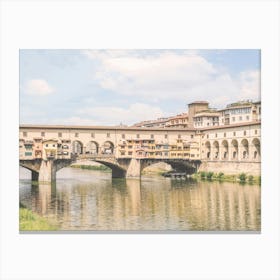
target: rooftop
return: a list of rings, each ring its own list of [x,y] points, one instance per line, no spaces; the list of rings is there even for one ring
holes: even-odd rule
[[[171,128],[163,127],[165,128],[155,127],[142,127],[132,126],[128,127],[114,126],[92,126],[62,125],[45,125],[25,124],[20,124],[19,128],[22,129],[39,129],[37,130],[47,129],[60,130],[64,129],[69,131],[70,130],[100,130],[104,130],[108,131],[112,130],[119,131],[128,131],[126,130],[135,131],[194,131],[194,129],[186,128]]]
[[[190,103],[187,105],[198,104],[209,104],[209,102],[207,101],[195,101]]]
[[[219,112],[213,109],[209,109],[207,110],[203,110],[196,113],[194,117],[207,116],[218,116],[220,115]]]
[[[232,103],[227,105],[226,108],[238,107],[243,106],[241,107],[247,106],[251,106],[253,104],[252,100],[243,100],[245,101],[240,101]]]
[[[188,113],[181,113],[183,114],[179,114],[175,116],[167,118],[169,119],[167,120],[177,119],[184,118],[188,117]]]

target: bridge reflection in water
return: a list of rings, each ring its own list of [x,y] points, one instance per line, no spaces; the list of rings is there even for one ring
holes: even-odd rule
[[[198,182],[190,180],[174,180],[157,176],[151,177],[143,177],[141,181],[132,179],[111,179],[110,173],[66,168],[59,172],[56,184],[42,184],[32,187],[30,179],[21,180],[20,187],[20,201],[29,208],[42,215],[50,218],[59,223],[62,230],[202,230],[220,230],[235,231],[244,230],[259,231],[261,227],[260,200],[260,186],[254,185],[240,185],[235,183],[203,182]]]

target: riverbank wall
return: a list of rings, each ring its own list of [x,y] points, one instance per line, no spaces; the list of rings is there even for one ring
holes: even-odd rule
[[[247,175],[260,176],[261,174],[261,163],[259,162],[244,162],[238,161],[234,162],[222,161],[218,160],[220,161],[202,161],[197,171],[200,172],[210,172],[219,173],[221,172],[225,174],[231,174],[236,175],[242,173],[249,174]]]

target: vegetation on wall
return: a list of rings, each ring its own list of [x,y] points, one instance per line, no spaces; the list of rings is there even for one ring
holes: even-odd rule
[[[71,165],[72,168],[77,168],[89,170],[107,171],[111,171],[112,170],[108,167],[103,165]]]
[[[242,172],[243,173],[237,174],[224,174],[223,172],[215,173],[210,171],[208,172],[202,171],[192,175],[193,178],[195,178],[203,180],[212,180],[221,181],[236,182],[254,184],[261,184],[261,176],[255,176],[246,174]]]

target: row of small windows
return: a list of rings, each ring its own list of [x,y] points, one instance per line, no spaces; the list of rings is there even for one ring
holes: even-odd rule
[[[56,145],[54,144],[50,145],[53,147],[56,147]],[[46,144],[46,147],[49,147],[49,144]]]
[[[228,112],[232,114],[249,114],[251,112],[251,108],[240,108],[236,109],[231,109],[226,111],[225,114],[229,113]]]
[[[250,116],[248,115],[247,114],[245,119],[243,119],[243,116],[239,116],[237,120],[237,117],[233,117],[231,118],[232,122],[245,120],[248,121],[250,120]],[[196,123],[197,126],[203,126],[204,124],[201,119],[203,118],[197,118],[195,123]],[[211,123],[211,124],[216,125],[220,124],[218,123],[218,119],[219,120],[217,116],[217,119],[214,119],[213,117],[213,123]],[[207,122],[207,126],[210,126],[210,124],[209,122]],[[224,120],[222,117],[221,121],[223,122]]]
[[[196,117],[194,118],[196,122],[197,120],[199,122],[204,120],[202,119],[205,119],[215,121],[219,121],[219,117]]]
[[[27,132],[23,132],[23,137],[27,137],[28,135],[28,133]],[[41,137],[45,137],[46,136],[45,132],[41,132]],[[62,133],[60,131],[58,134],[58,137],[62,137]],[[95,136],[95,134],[93,133],[91,133],[91,137],[94,138]],[[75,137],[79,137],[79,133],[75,133]],[[107,133],[107,137],[109,138],[110,137],[110,133]]]
[[[27,132],[23,132],[23,136],[26,137],[28,136]],[[226,137],[231,135],[227,135],[227,133],[223,133],[223,137]],[[243,130],[243,135],[246,136],[247,134],[246,129],[244,132]],[[136,134],[136,138],[140,139],[140,134]],[[59,132],[58,135],[58,137],[62,137],[62,133]],[[91,137],[94,138],[95,136],[95,134],[93,133],[91,133]],[[154,139],[154,134],[151,134],[150,137],[152,139]],[[257,136],[258,132],[256,129],[254,132],[255,136],[256,134]],[[45,136],[45,132],[41,132],[41,136]],[[75,133],[75,137],[79,137],[79,133]],[[107,138],[110,138],[110,133],[107,133]],[[122,139],[125,139],[125,134],[122,134]],[[232,132],[232,135],[235,136],[236,136],[236,132]],[[168,137],[167,133],[166,135],[165,133],[165,139],[169,138]],[[216,133],[215,135],[216,139],[218,137],[218,133]],[[179,133],[178,138],[179,139],[181,139],[181,135]],[[206,138],[209,138],[209,134],[208,135],[207,133]],[[191,135],[191,138],[193,138],[193,135]]]
[[[230,133],[226,134],[228,133],[223,133],[223,137],[228,137],[226,136],[230,137],[230,134],[229,136]],[[246,136],[247,135],[247,131],[245,129],[243,132],[243,136]],[[258,134],[258,130],[255,130],[254,133],[256,136]],[[236,132],[232,132],[232,136],[236,136]],[[218,136],[218,133],[215,133],[215,138],[219,137]],[[206,136],[207,140],[209,138],[209,134],[207,134]]]
[[[210,126],[210,124],[213,126],[218,126],[219,124],[218,120],[217,122],[213,122],[211,123],[207,122],[206,125],[209,126]],[[196,122],[196,124],[195,122],[196,126],[204,126],[204,123],[200,122]]]
[[[250,120],[250,116],[248,114],[246,117],[247,122],[248,121]],[[239,116],[239,121],[242,121],[243,119],[243,117],[241,116]],[[234,117],[232,117],[232,121],[235,122],[236,120],[236,118]]]
[[[28,133],[27,132],[23,132],[23,137],[27,137],[28,135]],[[62,137],[62,133],[60,131],[58,134],[58,137]],[[44,137],[45,137],[45,132],[41,132],[41,136]],[[95,133],[91,133],[91,137],[94,138],[95,138]],[[79,137],[79,133],[74,133],[75,137]],[[136,134],[136,138],[140,139],[140,134]],[[107,138],[110,138],[111,137],[110,133],[107,133]],[[152,139],[154,139],[154,134],[151,134],[150,137]],[[168,138],[168,134],[164,134],[166,140]],[[122,134],[122,139],[125,139],[125,134]],[[180,135],[179,133],[178,138],[181,139],[181,134]],[[191,135],[191,138],[193,138],[193,135]]]

